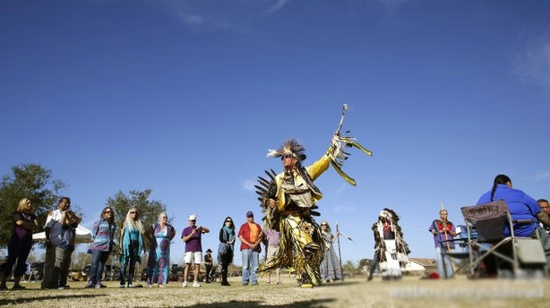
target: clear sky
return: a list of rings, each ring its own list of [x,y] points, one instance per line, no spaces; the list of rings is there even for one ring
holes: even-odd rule
[[[341,253],[343,261],[373,257],[373,237],[370,227],[383,207],[390,207],[400,215],[405,239],[409,242],[413,257],[435,257],[432,239],[427,229],[443,204],[455,224],[462,222],[460,207],[476,203],[480,195],[490,189],[494,177],[501,172],[511,177],[515,186],[535,198],[550,198],[550,2],[542,0],[447,1],[367,0],[362,1],[228,0],[101,0],[35,1],[5,0],[0,2],[0,174],[7,175],[13,165],[37,162],[70,185],[64,193],[85,211],[84,226],[92,226],[107,198],[120,191],[153,189],[152,198],[166,204],[178,233],[172,248],[172,260],[181,261],[184,247],[179,238],[190,213],[198,214],[198,224],[212,229],[203,239],[204,247],[217,250],[219,228],[227,214],[242,224],[249,209],[260,219],[260,208],[252,185],[265,169],[282,170],[280,159],[266,158],[268,149],[277,148],[287,138],[296,137],[306,146],[309,164],[324,153],[337,126],[343,102],[350,105],[344,127],[375,155],[371,158],[355,150],[343,169],[359,183],[352,188],[331,169],[316,181],[325,196],[319,203],[321,218],[354,240],[341,239]],[[237,253],[235,263],[242,263]]]

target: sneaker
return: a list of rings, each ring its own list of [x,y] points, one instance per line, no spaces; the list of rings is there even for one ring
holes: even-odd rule
[[[188,286],[188,282],[187,281],[183,282],[183,283],[182,287],[185,288]]]
[[[249,284],[247,282],[243,282],[242,285],[245,286]]]
[[[58,290],[63,290],[70,289],[70,286],[66,285],[64,286],[60,286],[59,285]]]
[[[107,286],[100,283],[99,283],[95,285],[96,290],[97,289],[102,288],[106,288]]]
[[[252,282],[251,285],[258,285],[258,282]]]
[[[119,287],[120,288],[125,288],[125,285],[124,284],[120,284]]]
[[[201,287],[201,286],[196,280],[193,284],[193,287],[198,288],[196,287]]]
[[[132,284],[128,284],[127,288],[134,288],[134,285]]]
[[[20,285],[14,285],[11,290],[26,290],[26,287],[24,287]]]
[[[89,284],[84,288],[95,288],[95,285],[93,284]]]

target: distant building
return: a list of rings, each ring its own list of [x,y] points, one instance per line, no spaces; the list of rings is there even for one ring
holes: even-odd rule
[[[402,270],[406,272],[410,275],[414,275],[423,276],[432,272],[436,272],[438,271],[437,267],[437,263],[435,259],[423,258],[409,258],[409,263],[405,266],[406,267]]]

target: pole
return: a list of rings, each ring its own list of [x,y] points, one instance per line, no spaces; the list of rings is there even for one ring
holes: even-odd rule
[[[339,229],[338,220],[336,223],[336,234],[338,246],[339,263],[340,269],[340,271],[342,276],[341,278],[343,282],[344,280],[344,276],[342,264],[341,252],[340,243]]]

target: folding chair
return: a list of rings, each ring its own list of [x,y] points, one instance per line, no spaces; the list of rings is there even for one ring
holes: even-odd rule
[[[470,254],[468,244],[468,237],[465,233],[466,227],[461,225],[456,228],[458,234],[457,237],[442,241],[439,242],[440,245],[441,259],[443,265],[444,275],[446,279],[452,278],[459,272],[467,268],[470,263]],[[448,266],[452,267],[453,270],[451,274],[447,270]],[[450,265],[446,263],[450,261]]]
[[[541,278],[547,276],[547,260],[540,240],[527,237],[519,237],[514,235],[514,224],[529,223],[535,223],[531,220],[513,220],[509,212],[506,202],[502,199],[481,205],[462,207],[461,210],[466,222],[470,260],[469,269],[470,277],[478,277],[480,264],[483,260],[486,266],[492,256],[496,264],[496,274],[502,278],[532,278],[537,277]],[[504,237],[505,226],[510,230],[510,236]],[[477,232],[477,239],[472,235]]]

